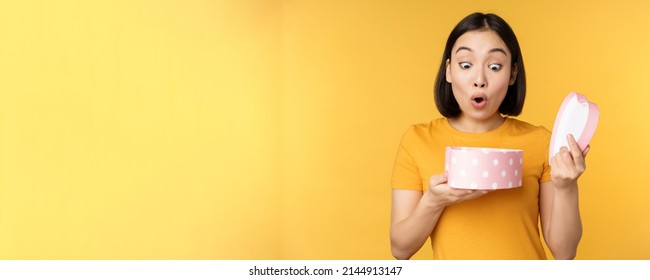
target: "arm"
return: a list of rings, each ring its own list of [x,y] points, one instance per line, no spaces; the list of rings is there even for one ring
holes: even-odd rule
[[[408,259],[414,255],[422,246],[431,234],[437,223],[445,207],[451,204],[478,197],[489,191],[482,191],[460,190],[451,188],[446,184],[447,178],[443,173],[439,175],[435,175],[430,178],[428,190],[423,192],[408,190],[392,190],[391,222],[390,231],[391,250],[394,257],[398,259]]]
[[[584,172],[586,167],[584,158],[589,150],[588,146],[583,155],[575,140],[572,136],[568,136],[570,150],[564,147],[552,158],[550,164],[552,168],[551,173],[552,181],[540,184],[540,213],[542,229],[547,245],[551,251],[555,259],[571,259],[575,258],[577,247],[582,235],[582,226],[579,209],[578,186],[577,181],[580,175]]]

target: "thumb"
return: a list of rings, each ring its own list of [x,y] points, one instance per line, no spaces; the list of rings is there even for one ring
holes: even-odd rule
[[[444,173],[440,174],[437,174],[430,177],[429,184],[431,186],[433,186],[441,184],[447,182],[447,175]]]

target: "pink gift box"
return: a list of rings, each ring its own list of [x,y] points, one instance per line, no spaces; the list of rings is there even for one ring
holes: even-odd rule
[[[522,183],[523,150],[488,148],[460,147],[446,147],[445,171],[448,173],[448,185],[453,188],[462,189],[506,189],[520,187]]]

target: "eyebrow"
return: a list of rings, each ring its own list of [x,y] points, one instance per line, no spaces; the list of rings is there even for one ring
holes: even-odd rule
[[[496,48],[492,49],[487,53],[500,52],[507,56],[507,54],[505,50],[501,48]],[[472,52],[474,51],[471,48],[462,46],[456,50],[456,54],[457,53],[462,50],[466,50]]]

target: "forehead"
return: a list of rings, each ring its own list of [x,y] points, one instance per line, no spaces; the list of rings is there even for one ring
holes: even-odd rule
[[[455,43],[452,50],[452,55],[456,53],[459,48],[463,47],[471,49],[473,52],[486,53],[494,49],[498,48],[503,49],[510,57],[510,52],[507,47],[505,43],[495,31],[491,30],[473,30],[465,33],[458,38]]]

